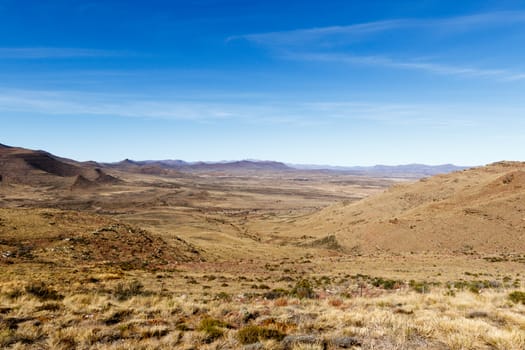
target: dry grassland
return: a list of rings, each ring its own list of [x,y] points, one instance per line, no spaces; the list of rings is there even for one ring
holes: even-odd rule
[[[440,283],[438,275],[434,280],[399,280],[343,272],[347,263],[331,260],[341,271],[324,272],[328,262],[285,261],[274,265],[268,263],[257,269],[255,265],[246,267],[249,273],[242,273],[231,264],[181,264],[179,269],[168,271],[123,270],[119,268],[78,268],[48,267],[31,263],[2,266],[0,297],[0,347],[16,349],[309,349],[523,349],[525,345],[525,307],[523,294],[514,293],[523,286],[517,275],[498,278],[467,273],[459,280]],[[305,267],[308,272],[297,272],[289,268],[296,265]]]
[[[412,186],[398,186],[375,198],[356,200],[381,192],[394,181],[317,173],[308,178],[303,174],[161,176],[113,172],[123,182],[80,189],[3,184],[0,189],[0,310],[0,348],[13,349],[337,349],[497,349],[516,350],[525,348],[525,297],[523,279],[524,270],[522,196],[524,183],[522,164],[503,164],[422,181]],[[472,235],[475,229],[483,239],[457,245]],[[411,238],[404,250],[402,237]]]

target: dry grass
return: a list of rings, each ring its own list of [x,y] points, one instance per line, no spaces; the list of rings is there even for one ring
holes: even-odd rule
[[[520,349],[524,348],[525,306],[521,301],[522,264],[517,261],[488,259],[484,256],[420,254],[374,254],[355,257],[313,248],[267,245],[264,250],[268,257],[243,255],[243,259],[182,262],[142,269],[88,259],[73,259],[75,251],[56,253],[56,248],[66,244],[73,246],[64,232],[77,232],[76,237],[88,236],[111,224],[106,218],[79,213],[42,209],[36,210],[2,210],[5,236],[3,246],[11,249],[20,242],[31,242],[31,254],[0,259],[0,348],[23,349],[241,349],[245,346],[254,349],[337,349],[339,344],[353,344],[355,349]]]
[[[254,342],[262,349],[335,349],[338,339],[353,339],[363,349],[525,349],[525,304],[513,302],[509,294],[517,289],[501,282],[497,288],[486,288],[475,294],[467,288],[450,290],[445,284],[433,287],[428,293],[419,293],[406,284],[394,289],[373,286],[377,279],[352,276],[347,280],[340,280],[336,274],[321,279],[317,274],[304,276],[313,286],[314,298],[294,297],[292,291],[305,284],[298,278],[287,295],[274,300],[265,298],[266,289],[254,291],[243,279],[225,277],[233,271],[225,271],[214,278],[207,274],[194,274],[191,278],[198,283],[184,284],[188,279],[184,272],[159,272],[135,271],[105,272],[100,268],[80,270],[63,269],[54,274],[39,265],[3,265],[0,285],[0,347],[15,349],[49,348],[54,349],[237,349]],[[246,279],[263,279],[272,289],[288,287],[270,272],[246,276]],[[27,287],[35,285],[41,290],[54,290],[63,297],[48,301]],[[329,280],[323,285],[313,281]],[[228,287],[222,287],[224,279],[228,281]],[[205,282],[211,289],[201,289]],[[126,291],[124,299],[119,293]],[[364,287],[367,293],[359,293]]]

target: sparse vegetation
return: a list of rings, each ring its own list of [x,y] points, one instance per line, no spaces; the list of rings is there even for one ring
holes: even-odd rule
[[[288,281],[280,281],[279,271],[252,272],[243,279],[231,278],[240,266],[234,265],[231,270],[223,269],[219,278],[203,278],[212,290],[225,290],[205,295],[200,284],[187,284],[188,278],[200,280],[192,265],[178,267],[182,272],[151,272],[147,270],[109,271],[105,268],[89,269],[61,269],[59,275],[46,270],[45,265],[20,265],[15,267],[21,276],[38,271],[39,279],[29,283],[19,281],[13,265],[4,265],[6,273],[0,276],[0,343],[4,347],[28,348],[49,344],[56,348],[154,347],[159,349],[220,347],[239,349],[251,344],[287,348],[320,347],[336,344],[359,344],[364,349],[380,344],[394,348],[422,349],[443,346],[450,348],[482,348],[488,344],[497,349],[519,349],[525,345],[525,339],[522,333],[523,292],[510,289],[520,275],[508,273],[498,275],[495,271],[478,269],[484,273],[464,273],[464,269],[457,274],[443,273],[440,283],[419,278],[405,284],[394,269],[390,270],[397,278],[376,277],[362,273],[349,273],[356,260],[339,259],[315,260],[311,266],[315,271],[303,273],[302,279],[290,286]],[[51,295],[59,284],[61,297],[56,300],[40,297]],[[267,281],[257,283],[274,289],[253,289],[251,280]],[[447,282],[446,277],[465,277]],[[487,267],[493,264],[479,258]],[[472,260],[465,260],[465,266],[472,265]],[[69,284],[58,283],[58,276]],[[330,266],[333,271],[328,274],[325,266]],[[226,280],[229,286],[221,287]]]
[[[519,291],[513,291],[515,292],[511,292],[508,296],[510,300],[514,303],[520,303],[525,305],[525,292]]]

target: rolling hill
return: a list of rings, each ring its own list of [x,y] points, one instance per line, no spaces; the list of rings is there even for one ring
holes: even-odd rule
[[[336,204],[297,221],[290,226],[283,228],[283,235],[299,239],[305,235],[311,239],[333,236],[344,251],[357,253],[386,252],[423,252],[428,251],[446,253],[517,253],[525,251],[525,162],[499,162],[490,165],[419,180],[415,183],[396,185],[382,193],[351,204]]]

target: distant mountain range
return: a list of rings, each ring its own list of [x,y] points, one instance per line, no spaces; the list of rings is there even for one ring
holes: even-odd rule
[[[132,170],[137,170],[142,169],[141,173],[148,169],[167,169],[183,172],[228,172],[251,171],[324,171],[335,172],[366,176],[397,177],[419,178],[458,171],[470,168],[465,166],[458,166],[451,164],[436,165],[414,164],[391,166],[384,165],[366,166],[355,166],[349,167],[341,166],[319,165],[289,164],[273,161],[250,160],[232,161],[208,162],[188,162],[181,160],[156,160],[134,161],[127,159],[117,163],[105,164],[108,166],[121,169]]]
[[[247,160],[235,161],[209,162],[187,162],[180,160],[155,160],[135,161],[127,159],[117,163],[104,164],[107,166],[120,169],[124,168],[128,170],[135,168],[153,168],[170,169],[179,171],[196,172],[206,172],[210,171],[214,172],[229,171],[255,171],[259,170],[272,171],[289,171],[294,169],[280,162],[270,161]]]
[[[354,166],[350,167],[323,165],[313,165],[287,164],[292,168],[304,170],[324,170],[351,173],[357,175],[377,175],[391,177],[424,177],[453,172],[470,168],[470,166],[457,166],[452,164],[434,165],[416,164],[398,165],[392,166],[386,165],[364,166]]]
[[[334,172],[365,176],[386,177],[419,178],[461,170],[467,168],[449,164],[434,166],[415,164],[392,166],[378,165],[370,167],[346,167],[315,165],[305,165],[289,164],[273,161],[247,160],[215,162],[187,162],[180,160],[153,160],[137,161],[126,159],[120,162],[114,163],[81,162],[59,157],[45,151],[12,147],[0,144],[0,181],[18,183],[56,183],[60,179],[70,179],[67,184],[75,188],[80,188],[118,182],[118,179],[106,173],[112,170],[144,174],[170,176],[181,176],[185,174],[232,174],[237,175],[269,172]]]

